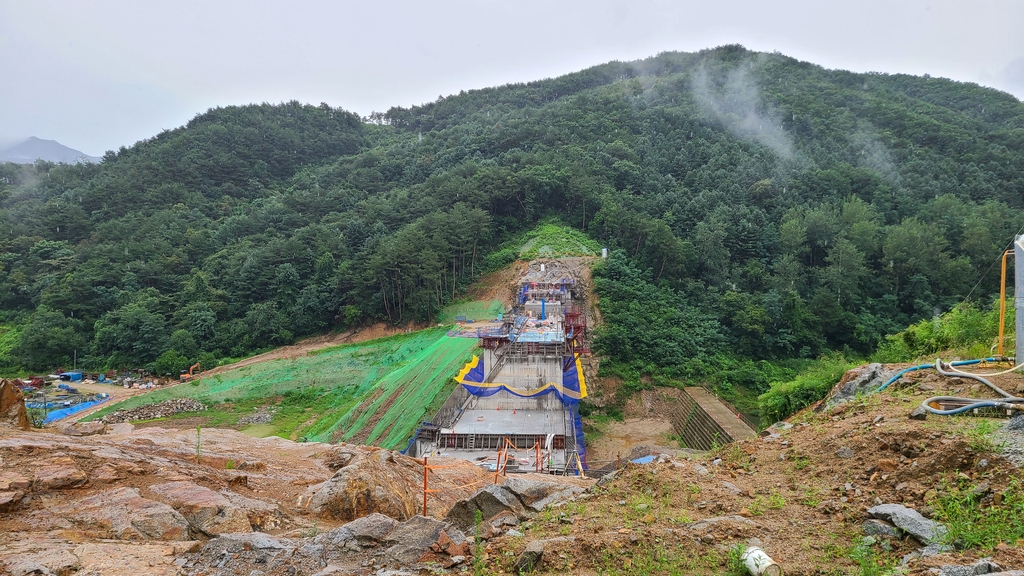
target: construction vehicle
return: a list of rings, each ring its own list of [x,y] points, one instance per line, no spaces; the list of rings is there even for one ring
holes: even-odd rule
[[[201,366],[199,361],[191,366],[187,372],[181,372],[180,377],[180,382],[188,382],[192,380],[194,376],[201,372]]]

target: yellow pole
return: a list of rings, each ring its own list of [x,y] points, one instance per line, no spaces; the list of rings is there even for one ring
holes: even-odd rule
[[[1004,357],[1004,334],[1005,312],[1006,273],[1007,258],[1012,252],[1006,250],[1002,256],[1001,271],[1000,302],[999,327],[998,345],[997,356],[1000,358]]]

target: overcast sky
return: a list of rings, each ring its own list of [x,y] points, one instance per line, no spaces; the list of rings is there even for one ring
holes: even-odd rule
[[[343,2],[339,1],[93,1],[0,0],[0,143],[33,136],[55,140],[94,156],[178,126],[211,106],[293,100],[332,104],[362,114],[421,103],[462,90],[552,77],[612,60],[635,60],[666,51],[693,51],[735,42],[762,51],[776,51],[831,68],[923,74],[979,83],[1024,96],[1024,0],[690,1],[591,0],[586,2],[508,0]]]

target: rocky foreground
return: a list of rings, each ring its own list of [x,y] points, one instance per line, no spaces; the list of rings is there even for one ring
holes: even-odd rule
[[[231,430],[204,430],[197,450],[195,432],[92,422],[42,432],[21,429],[18,406],[1,404],[0,445],[0,570],[13,574],[75,574],[246,575],[475,573],[668,574],[742,573],[736,551],[748,546],[761,547],[791,575],[868,573],[937,574],[1024,574],[1024,527],[1011,518],[1004,531],[971,543],[943,505],[952,498],[978,517],[1022,510],[1020,471],[1008,446],[1024,445],[1024,432],[1002,420],[923,416],[915,411],[923,398],[941,393],[987,393],[966,382],[922,372],[903,378],[884,394],[838,398],[853,388],[871,390],[890,372],[869,366],[846,376],[830,399],[747,440],[686,460],[661,456],[649,465],[629,465],[599,481],[516,474],[495,485],[494,476],[465,461],[435,459],[424,517],[421,463],[396,453],[370,447],[293,442],[277,438],[253,439]],[[1021,389],[1024,381],[1000,381],[1007,389]]]
[[[254,439],[232,430],[203,429],[197,446],[197,432],[154,428],[136,429],[129,423],[88,422],[47,430],[29,430],[19,392],[0,382],[0,518],[0,572],[15,574],[230,574],[223,550],[262,551],[251,556],[253,567],[243,570],[244,561],[233,562],[243,574],[262,567],[264,573],[301,574],[319,572],[332,562],[362,573],[382,561],[410,567],[426,562],[454,566],[468,557],[466,534],[475,527],[475,511],[482,506],[487,519],[492,517],[486,494],[517,503],[509,517],[498,518],[492,533],[501,533],[500,527],[525,517],[527,507],[581,491],[583,487],[515,478],[509,486],[518,486],[516,495],[494,484],[494,476],[466,461],[434,458],[427,501],[428,517],[423,517],[422,463],[395,452],[363,446],[298,443],[278,438]],[[360,551],[376,546],[388,551],[384,558],[371,558]],[[470,498],[485,485],[484,497]],[[288,550],[287,560],[272,551]],[[315,557],[305,558],[304,552],[319,550]]]

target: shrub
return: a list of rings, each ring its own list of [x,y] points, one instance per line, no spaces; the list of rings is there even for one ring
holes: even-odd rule
[[[791,380],[771,383],[769,391],[759,396],[759,404],[764,422],[776,422],[803,408],[823,398],[842,377],[844,373],[855,365],[838,352],[833,352],[822,356]]]

